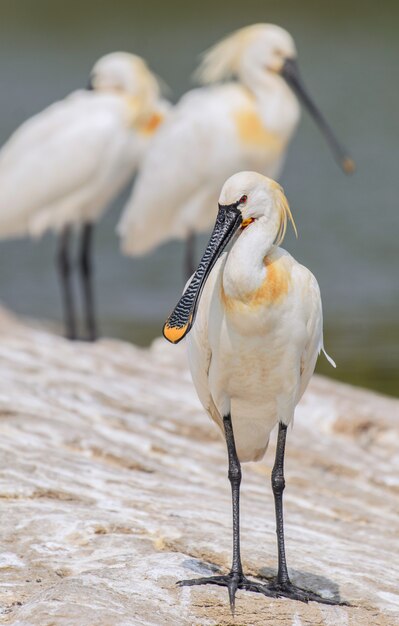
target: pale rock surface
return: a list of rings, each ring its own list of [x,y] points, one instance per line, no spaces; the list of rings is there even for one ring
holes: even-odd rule
[[[233,624],[240,626],[377,626],[399,624],[399,401],[315,377],[298,410],[294,429],[289,432],[286,467],[286,526],[288,561],[293,581],[325,594],[337,594],[353,606],[333,607],[271,599],[238,591],[235,621],[230,614],[226,589],[205,587],[179,589],[175,581],[229,567],[231,551],[230,489],[223,442],[200,406],[187,371],[184,350],[158,339],[148,351],[117,341],[103,340],[96,344],[73,343],[23,324],[10,315],[0,311],[0,500],[1,504],[0,619],[3,624],[46,626],[211,626]],[[272,444],[263,463],[244,466],[242,496],[242,539],[244,567],[251,576],[271,575],[276,569],[275,523],[270,478],[274,448]]]

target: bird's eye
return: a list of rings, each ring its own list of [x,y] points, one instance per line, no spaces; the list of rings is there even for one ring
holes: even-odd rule
[[[243,195],[240,199],[239,203],[241,204],[245,204],[247,200],[247,195]]]

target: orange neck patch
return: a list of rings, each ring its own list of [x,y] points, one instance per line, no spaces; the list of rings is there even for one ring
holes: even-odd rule
[[[263,306],[275,305],[287,295],[291,281],[291,277],[285,263],[284,258],[270,259],[269,257],[265,257],[264,261],[267,271],[265,278],[260,287],[253,291],[245,294],[239,297],[231,297],[226,294],[222,284],[221,295],[223,304],[227,310],[232,310],[243,305],[245,308],[254,309]]]
[[[156,131],[163,121],[164,120],[164,116],[159,113],[154,113],[150,118],[146,120],[146,122],[142,125],[140,129],[142,133],[148,134],[152,134]]]
[[[250,106],[233,111],[234,122],[240,142],[245,146],[262,148],[271,150],[280,153],[284,148],[284,143],[279,136],[266,128],[257,111],[255,106]]]

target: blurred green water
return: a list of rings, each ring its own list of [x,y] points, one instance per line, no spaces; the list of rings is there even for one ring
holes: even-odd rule
[[[87,82],[88,71],[96,58],[111,50],[124,49],[141,53],[170,86],[173,101],[190,87],[189,76],[195,66],[197,55],[221,36],[237,27],[258,21],[273,21],[286,27],[294,35],[300,55],[301,69],[309,88],[325,114],[358,161],[357,175],[347,179],[340,173],[317,130],[304,112],[300,129],[292,145],[282,181],[288,194],[300,233],[298,241],[290,234],[284,245],[316,274],[321,287],[324,305],[326,344],[339,366],[335,372],[320,360],[320,372],[399,396],[398,373],[399,350],[398,211],[397,191],[399,146],[397,69],[399,58],[398,28],[399,2],[367,2],[247,1],[186,3],[180,2],[87,2],[48,0],[2,0],[0,7],[0,142],[5,141],[17,125],[46,105]],[[97,281],[99,305],[104,333],[133,340],[144,345],[159,333],[163,319],[172,306],[182,286],[181,264],[182,250],[178,243],[168,244],[148,258],[134,261],[120,257],[114,227],[124,198],[120,199],[102,222],[97,233]],[[53,319],[61,318],[58,289],[53,270],[54,241],[50,235],[40,242],[5,242],[0,245],[0,300],[20,313]]]

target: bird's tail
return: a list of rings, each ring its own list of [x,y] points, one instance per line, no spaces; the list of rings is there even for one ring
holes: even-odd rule
[[[330,364],[331,366],[335,368],[337,367],[335,362],[328,354],[323,345],[322,350],[322,351],[327,360]]]
[[[139,218],[141,215],[127,209],[122,216],[117,226],[117,233],[120,238],[121,250],[123,254],[130,256],[137,256],[149,253],[169,239],[176,238],[184,238],[185,234],[183,230],[180,233],[176,225],[173,230],[170,224],[163,219],[161,214],[151,221]]]

